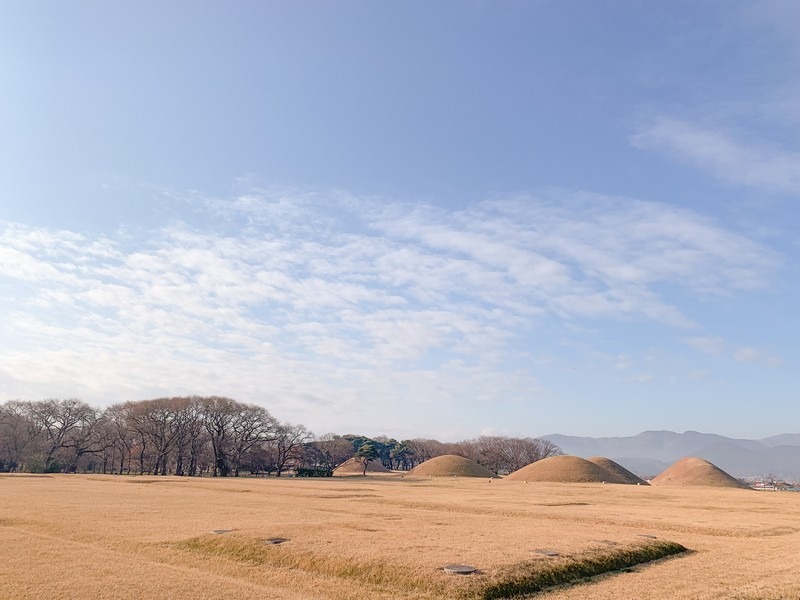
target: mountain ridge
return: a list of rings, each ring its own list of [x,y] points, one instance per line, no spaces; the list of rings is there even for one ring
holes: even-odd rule
[[[615,437],[592,437],[552,434],[541,437],[558,445],[566,453],[585,458],[593,456],[604,456],[617,462],[641,477],[653,477],[679,459],[691,456],[707,460],[734,476],[742,478],[754,478],[771,475],[795,481],[800,480],[800,434],[786,433],[759,439],[744,439],[690,430],[679,433],[667,430],[648,430],[633,436]]]

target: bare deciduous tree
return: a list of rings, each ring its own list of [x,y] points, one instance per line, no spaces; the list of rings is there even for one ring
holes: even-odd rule
[[[404,443],[410,452],[412,466],[419,464],[431,458],[449,453],[449,449],[447,445],[437,440],[429,439],[416,438],[411,440],[405,440]]]
[[[291,463],[296,461],[300,458],[303,445],[307,443],[313,439],[312,435],[303,425],[293,425],[288,423],[279,426],[276,437],[267,447],[274,453],[276,473],[278,477],[284,472]]]
[[[240,469],[243,456],[253,447],[278,439],[282,432],[277,420],[264,408],[256,405],[247,405],[239,404],[230,424],[231,462],[234,475],[239,476]]]
[[[48,471],[55,468],[56,455],[59,450],[73,444],[72,436],[89,422],[93,420],[94,409],[85,403],[73,398],[74,399],[60,400],[51,399],[36,403],[32,403],[32,414],[43,435],[44,441],[44,470]]]
[[[10,401],[0,406],[0,460],[3,470],[12,471],[25,470],[25,463],[37,449],[37,445],[42,441],[42,429],[34,418],[31,402]]]
[[[559,447],[548,440],[502,436],[482,436],[475,439],[462,441],[454,445],[456,452],[482,465],[495,473],[507,473],[515,471],[527,465],[547,457],[562,453]]]
[[[354,452],[352,444],[349,440],[337,435],[329,433],[321,436],[313,443],[313,447],[318,451],[315,454],[317,465],[331,472],[338,466],[353,456]]]
[[[214,396],[204,399],[202,404],[203,418],[204,425],[209,435],[214,457],[213,476],[227,476],[230,471],[230,460],[229,462],[231,424],[236,411],[235,402],[227,398]]]

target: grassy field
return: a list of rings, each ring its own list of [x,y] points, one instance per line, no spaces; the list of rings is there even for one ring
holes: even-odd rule
[[[757,492],[745,490],[582,484],[550,484],[466,479],[419,479],[384,476],[319,479],[206,479],[100,476],[0,476],[0,599],[166,598],[319,599],[502,598],[514,592],[569,582],[537,593],[539,599],[698,598],[757,599],[800,598],[800,494]],[[442,567],[451,563],[473,565],[479,573],[467,576],[444,574]],[[287,538],[283,544],[267,544],[266,538]]]

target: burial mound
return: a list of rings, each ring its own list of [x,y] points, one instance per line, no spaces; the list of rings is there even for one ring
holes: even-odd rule
[[[563,455],[550,457],[537,461],[510,474],[505,479],[515,481],[544,482],[586,483],[624,483],[619,476],[585,459],[574,456]]]
[[[466,458],[455,455],[443,455],[432,458],[420,464],[409,472],[410,476],[441,477],[479,477],[488,478],[496,476],[492,472],[475,462]]]
[[[333,470],[333,476],[361,475],[364,470],[363,463],[355,458],[350,458]],[[390,471],[384,467],[380,461],[372,460],[368,462],[366,473],[389,473]]]
[[[694,457],[687,457],[679,460],[651,481],[651,485],[700,486],[743,488],[749,488],[747,485],[706,460]]]
[[[587,459],[588,461],[593,463],[618,476],[624,483],[634,485],[649,485],[648,483],[631,472],[618,463],[608,458],[602,457],[592,457]]]

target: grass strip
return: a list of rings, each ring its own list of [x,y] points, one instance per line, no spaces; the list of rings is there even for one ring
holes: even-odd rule
[[[688,551],[684,546],[670,541],[654,541],[629,547],[596,551],[574,557],[565,557],[543,565],[541,560],[520,563],[499,571],[487,584],[471,591],[466,597],[483,600],[492,600],[532,594],[557,586],[575,583],[596,576],[622,570],[644,563],[683,553]]]
[[[593,550],[576,555],[526,561],[475,575],[465,576],[452,575],[416,568],[411,564],[401,565],[394,561],[369,561],[357,560],[335,553],[321,555],[285,545],[268,546],[264,540],[233,534],[222,536],[206,535],[182,541],[175,545],[178,549],[216,558],[223,558],[246,564],[303,571],[325,577],[350,580],[352,585],[366,585],[395,592],[402,591],[415,597],[447,597],[465,600],[494,600],[533,594],[557,586],[577,583],[599,575],[615,572],[688,551],[681,545],[670,541],[650,540],[627,546]]]

